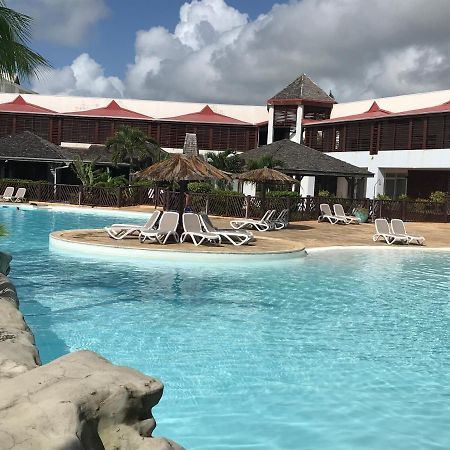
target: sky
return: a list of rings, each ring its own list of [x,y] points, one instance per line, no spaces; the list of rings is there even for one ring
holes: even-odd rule
[[[42,94],[69,95],[263,105],[270,98],[301,74],[306,73],[326,91],[332,90],[334,97],[340,102],[445,89],[450,89],[450,0],[236,0],[6,0],[7,6],[34,17],[31,47],[51,61],[52,69],[27,82],[32,89]]]

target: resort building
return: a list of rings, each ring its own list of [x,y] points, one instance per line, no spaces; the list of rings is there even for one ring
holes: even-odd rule
[[[300,175],[299,168],[305,166],[301,160],[313,149],[348,164],[343,172],[333,170],[319,175],[310,170],[301,172],[300,195],[314,195],[323,188],[340,197],[373,197],[383,193],[394,199],[405,194],[411,197],[427,197],[435,190],[450,192],[450,90],[367,100],[340,104],[304,74],[268,100],[266,106],[214,104],[102,98],[57,96],[9,93],[0,93],[0,139],[29,132],[63,149],[59,154],[66,156],[71,152],[87,156],[101,154],[104,144],[121,125],[130,125],[140,129],[160,143],[161,147],[170,152],[181,152],[187,132],[196,134],[199,152],[233,150],[242,153],[251,152],[256,157],[255,149],[287,138],[297,144],[298,154],[291,147],[288,162],[293,167],[282,167],[284,171]],[[10,150],[2,150],[0,156],[0,175],[4,177],[18,177],[19,173],[9,161],[24,161],[27,156],[15,143]],[[36,176],[28,168],[24,171],[34,180]],[[64,164],[61,160],[49,162],[47,157],[46,164]],[[264,147],[264,152],[273,153],[273,149]],[[7,147],[8,141],[3,141],[0,149]],[[24,141],[37,143],[28,136]],[[360,172],[350,167],[361,168]]]

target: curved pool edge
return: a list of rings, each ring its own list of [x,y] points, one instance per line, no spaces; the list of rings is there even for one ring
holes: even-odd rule
[[[218,252],[211,250],[205,250],[197,251],[194,249],[185,250],[173,249],[152,249],[150,244],[145,247],[131,247],[109,244],[82,242],[74,242],[73,240],[59,236],[66,231],[59,231],[50,233],[49,238],[49,247],[50,251],[62,252],[66,254],[98,256],[103,257],[112,257],[122,259],[136,258],[140,261],[146,260],[150,261],[205,262],[223,263],[250,262],[272,262],[291,261],[296,259],[305,257],[307,253],[304,246],[301,245],[289,250],[274,251],[240,252],[232,249],[225,251]],[[73,232],[90,231],[93,230],[69,230]],[[276,240],[278,239],[265,237],[260,239]]]
[[[305,252],[308,254],[316,254],[335,251],[367,250],[372,251],[381,251],[385,250],[394,251],[408,251],[412,252],[417,251],[450,252],[450,247],[431,247],[415,245],[378,246],[368,245],[352,245],[348,246],[339,246],[309,247],[305,247]]]

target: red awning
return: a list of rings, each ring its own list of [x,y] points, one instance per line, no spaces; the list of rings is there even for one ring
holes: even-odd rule
[[[25,113],[36,113],[55,114],[56,112],[52,110],[45,108],[26,102],[20,94],[13,101],[5,103],[0,103],[0,111],[12,112]]]
[[[64,114],[71,115],[81,116],[104,117],[120,118],[133,119],[151,119],[151,117],[136,112],[122,107],[115,101],[113,99],[108,105],[104,107],[81,111],[69,112]]]
[[[216,113],[207,104],[201,111],[188,114],[165,118],[164,118],[158,120],[163,120],[183,122],[200,122],[207,123],[230,124],[241,124],[250,125],[250,123],[239,120],[231,117]]]
[[[370,119],[381,118],[396,114],[384,109],[380,108],[376,101],[374,101],[370,108],[365,112],[358,114],[328,119],[317,121],[319,120],[308,119],[304,120],[302,124],[326,124],[331,123],[344,122],[358,120]]]

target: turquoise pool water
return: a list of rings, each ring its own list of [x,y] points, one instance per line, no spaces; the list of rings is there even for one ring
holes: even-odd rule
[[[103,226],[118,218],[36,210],[24,211],[0,208],[0,223],[5,223],[12,235],[1,239],[2,248],[14,254],[11,276],[18,289],[23,313],[34,331],[44,362],[75,349],[89,348],[120,364],[125,364],[162,379],[166,392],[154,412],[158,425],[154,435],[167,435],[189,449],[295,449],[394,449],[450,449],[450,254],[389,248],[373,251],[321,252],[293,262],[242,267],[163,264],[137,265],[132,262],[105,262],[86,257],[72,258],[48,252],[48,233],[52,230]]]

